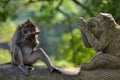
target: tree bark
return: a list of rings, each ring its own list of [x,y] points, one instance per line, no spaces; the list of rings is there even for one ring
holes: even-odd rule
[[[13,67],[12,65],[1,65],[0,68],[0,80],[78,80],[77,75],[76,77],[77,73],[72,72],[74,73],[72,73],[68,71],[66,71],[61,68],[62,73],[58,73],[56,72],[50,73],[46,66],[37,67],[33,70],[31,71],[29,76],[25,76],[17,67]]]
[[[62,73],[58,73],[56,72],[50,73],[46,66],[44,66],[36,67],[36,69],[31,71],[30,75],[29,76],[25,76],[17,67],[13,67],[10,65],[0,65],[0,80],[120,80],[120,70],[108,70],[102,69],[87,71],[85,71],[81,70],[78,74],[78,71],[70,69],[68,70],[63,69],[65,68],[61,68]],[[78,68],[77,70],[79,70]]]

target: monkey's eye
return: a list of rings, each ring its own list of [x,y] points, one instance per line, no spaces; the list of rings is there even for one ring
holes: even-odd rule
[[[33,27],[35,25],[31,24],[30,27]]]
[[[27,28],[29,28],[28,24],[26,27]]]
[[[35,26],[31,24],[29,25],[27,25],[26,28],[29,29],[33,28]]]

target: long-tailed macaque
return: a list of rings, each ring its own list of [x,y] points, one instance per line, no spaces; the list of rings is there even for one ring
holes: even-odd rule
[[[33,65],[36,61],[40,60],[44,62],[47,66],[50,71],[50,72],[55,71],[60,71],[55,67],[54,67],[52,63],[51,63],[49,58],[42,48],[37,49],[36,47],[38,43],[39,43],[38,38],[39,31],[35,24],[33,23],[28,19],[27,21],[22,24],[19,25],[16,30],[12,39],[11,46],[12,62],[13,64],[17,65],[19,69],[23,71],[25,75],[29,75],[29,71],[27,67],[26,66],[26,65],[29,66]]]

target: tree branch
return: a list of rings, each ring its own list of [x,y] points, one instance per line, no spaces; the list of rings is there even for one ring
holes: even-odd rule
[[[65,16],[66,16],[69,22],[70,23],[71,23],[70,18],[70,16],[66,13],[60,9],[60,7],[62,4],[63,0],[60,0],[60,1],[56,9],[60,12]]]
[[[68,22],[69,32],[72,32],[72,28],[71,23],[70,16],[62,10],[61,11],[60,7],[62,4],[63,0],[60,0],[60,1],[56,9],[66,17],[67,17]],[[73,39],[73,35],[71,33],[71,35]]]
[[[70,43],[71,47],[70,45],[71,49],[74,49],[74,37],[72,32],[72,28],[71,23],[72,25],[71,21],[70,16],[62,10],[61,11],[60,7],[62,4],[63,0],[60,0],[60,1],[56,9],[60,12],[66,17],[67,17],[69,30],[70,34],[72,38],[71,37]],[[75,63],[76,62],[75,57],[75,53],[73,53],[72,61]]]
[[[70,68],[69,70],[68,66],[67,68],[63,68],[61,67],[60,69],[62,73],[54,72],[49,72],[49,71],[46,66],[35,66],[35,69],[34,70],[30,70],[30,74],[29,76],[25,76],[22,72],[23,71],[21,71],[16,67],[9,64],[7,65],[8,64],[4,65],[0,64],[0,80],[78,80],[79,76],[79,72],[78,74],[79,69],[77,68],[73,68],[72,72]]]
[[[78,5],[85,9],[89,14],[92,18],[94,15],[89,8],[82,4],[78,1],[76,0],[71,0],[74,2]]]

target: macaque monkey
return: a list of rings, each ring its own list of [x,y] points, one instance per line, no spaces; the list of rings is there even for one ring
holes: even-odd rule
[[[12,39],[11,46],[12,62],[13,64],[17,65],[20,70],[22,70],[22,71],[25,75],[29,75],[29,69],[25,66],[32,66],[36,61],[40,60],[44,62],[47,66],[50,71],[51,72],[56,71],[60,71],[55,67],[54,67],[52,63],[51,63],[49,58],[42,48],[38,48],[38,50],[36,47],[38,44],[39,43],[38,38],[39,31],[35,24],[33,23],[28,19],[27,21],[22,24],[19,25],[16,30]]]

